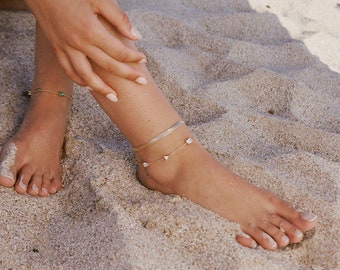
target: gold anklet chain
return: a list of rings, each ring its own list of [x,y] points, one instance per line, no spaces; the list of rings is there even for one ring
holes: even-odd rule
[[[173,151],[165,155],[164,155],[160,158],[149,162],[145,161],[141,162],[137,161],[137,164],[143,166],[145,168],[146,168],[153,164],[162,160],[167,161],[170,157],[170,156],[174,155],[174,154],[185,146],[186,146],[190,145],[193,141],[193,138],[189,137],[191,138],[187,138],[183,144],[178,147]]]
[[[141,151],[152,145],[161,139],[175,131],[176,129],[186,123],[182,120],[180,120],[177,122],[168,129],[164,131],[158,135],[154,137],[148,142],[147,143],[140,146],[134,147],[133,148],[134,151],[136,152]]]
[[[65,97],[71,101],[73,100],[71,96],[67,95],[66,95],[64,91],[57,91],[57,92],[49,90],[39,88],[35,88],[35,89],[27,91],[26,94],[26,95],[31,96],[35,94],[37,94],[43,92],[55,95],[61,97]]]

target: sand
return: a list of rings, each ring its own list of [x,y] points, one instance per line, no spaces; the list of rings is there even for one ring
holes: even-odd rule
[[[257,249],[253,250],[242,247],[235,242],[236,225],[193,203],[178,196],[166,196],[146,189],[137,182],[132,151],[127,142],[83,88],[77,87],[67,133],[63,159],[64,187],[57,195],[46,198],[35,198],[17,195],[12,189],[0,188],[0,269],[314,269],[337,269],[340,249],[339,225],[340,125],[339,120],[340,50],[339,5],[336,1],[303,0],[299,1],[273,0],[171,0],[125,0],[121,5],[145,38],[137,46],[148,56],[148,65],[155,79],[169,100],[210,152],[233,170],[257,185],[270,190],[302,211],[311,211],[320,217],[319,227],[307,234],[302,243],[274,252]],[[0,146],[15,133],[29,100],[20,94],[29,88],[34,69],[34,19],[30,13],[0,11]]]

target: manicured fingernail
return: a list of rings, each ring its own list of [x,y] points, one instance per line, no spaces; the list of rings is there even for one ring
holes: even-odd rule
[[[117,96],[115,94],[111,93],[107,95],[106,94],[106,98],[113,102],[117,102],[118,100]]]
[[[270,246],[270,247],[275,248],[277,247],[277,244],[268,234],[264,233],[263,234],[263,238],[268,240],[268,242]]]
[[[37,185],[33,184],[32,186],[32,190],[36,193],[39,193],[39,187],[38,189]]]
[[[143,77],[138,77],[135,81],[140,84],[142,85],[146,85],[147,84],[147,80]]]
[[[294,236],[298,238],[303,238],[303,235],[302,231],[301,231],[297,229],[294,233]]]
[[[281,241],[283,244],[284,245],[288,245],[290,240],[289,239],[285,234],[283,237],[282,235]]]
[[[302,213],[300,214],[301,218],[307,221],[312,222],[316,220],[317,218],[317,216],[315,214],[306,212],[304,213]]]
[[[134,27],[132,27],[131,30],[130,29],[132,35],[137,39],[142,39],[142,36],[140,32]]]
[[[146,64],[147,63],[147,59],[145,58],[143,58],[137,63],[142,64]]]

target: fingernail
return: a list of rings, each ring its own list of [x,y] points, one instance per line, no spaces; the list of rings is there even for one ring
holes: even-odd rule
[[[37,185],[33,184],[32,186],[32,190],[36,193],[39,193],[39,187],[38,189]]]
[[[268,242],[270,246],[270,247],[275,248],[277,247],[277,244],[268,234],[264,233],[263,234],[263,238],[268,240]]]
[[[140,84],[142,85],[146,85],[147,84],[147,80],[143,77],[138,77],[135,81]]]
[[[118,100],[117,96],[115,94],[111,93],[107,95],[106,94],[106,98],[113,102],[117,102]]]
[[[132,27],[131,30],[130,29],[132,35],[137,39],[142,39],[142,36],[140,32],[134,27]]]
[[[281,241],[284,245],[288,245],[290,240],[289,239],[285,234],[283,237],[282,235]]]
[[[303,235],[302,231],[301,231],[297,229],[294,233],[294,236],[298,238],[303,238],[304,235]]]
[[[312,222],[316,220],[317,218],[317,216],[315,214],[306,212],[304,213],[302,213],[300,214],[301,218],[307,221]]]
[[[147,59],[145,58],[143,58],[137,63],[142,64],[146,64],[147,63]]]

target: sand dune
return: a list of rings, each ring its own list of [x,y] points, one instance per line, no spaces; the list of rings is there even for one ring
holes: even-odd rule
[[[340,114],[339,108],[340,56],[338,24],[328,22],[340,14],[335,1],[324,1],[321,7],[315,1],[305,1],[215,0],[132,1],[128,0],[121,4],[145,38],[137,44],[147,56],[149,67],[155,79],[173,105],[211,153],[236,172],[258,186],[269,189],[301,210],[311,210],[319,216],[320,223],[317,229],[307,234],[303,242],[275,252],[245,249],[234,241],[237,226],[181,197],[164,195],[146,189],[137,182],[132,151],[127,142],[86,92],[77,87],[68,129],[63,160],[64,188],[57,195],[46,198],[35,198],[17,195],[12,189],[0,188],[0,269],[334,269],[338,267],[339,234]],[[34,19],[28,12],[16,13],[1,11],[0,16],[0,146],[14,133],[19,124],[28,102],[20,93],[29,88],[33,73]],[[322,37],[332,50],[322,50]],[[327,21],[324,14],[330,14]]]

